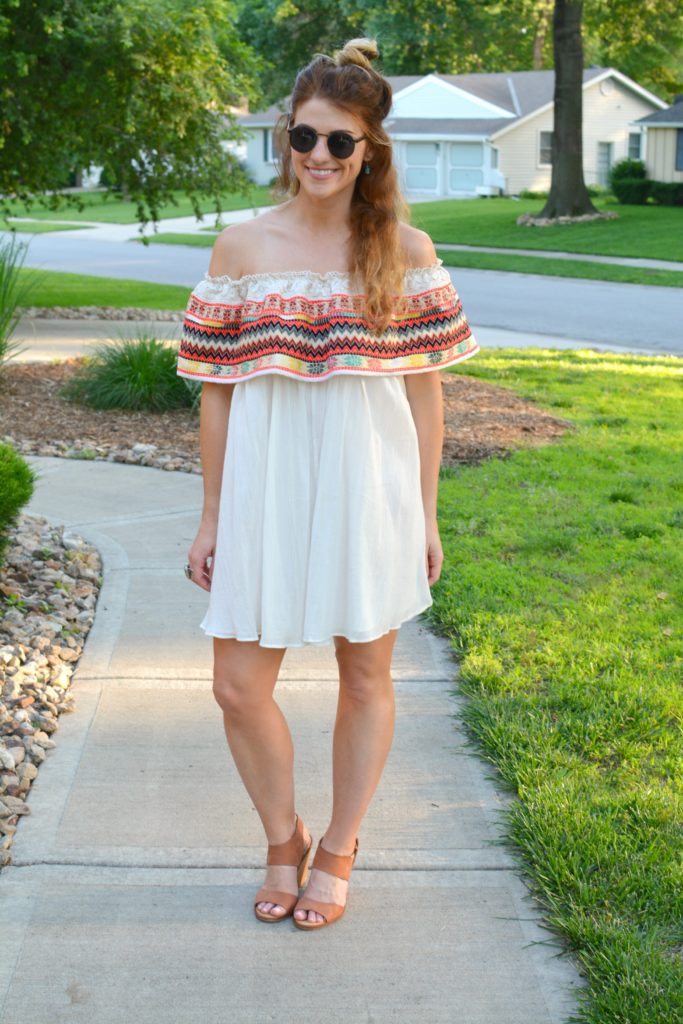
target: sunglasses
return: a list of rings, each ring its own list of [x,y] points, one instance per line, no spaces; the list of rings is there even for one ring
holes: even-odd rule
[[[327,147],[331,155],[338,159],[346,159],[352,156],[356,143],[366,139],[365,134],[356,139],[347,131],[339,130],[328,133],[323,133],[305,124],[300,124],[287,129],[289,137],[291,148],[300,153],[307,153],[312,151],[316,145],[319,136],[327,137]]]

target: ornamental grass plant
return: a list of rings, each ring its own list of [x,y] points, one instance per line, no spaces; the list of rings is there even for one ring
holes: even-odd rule
[[[162,412],[185,408],[197,409],[202,386],[177,375],[177,345],[160,341],[148,333],[137,338],[122,337],[95,345],[93,355],[85,357],[82,368],[60,391],[61,397],[101,410],[117,409],[135,411]]]
[[[20,316],[20,307],[25,305],[31,290],[31,282],[21,275],[21,268],[27,252],[27,243],[18,241],[13,233],[0,237],[0,372],[9,358],[23,350],[16,342],[11,341],[11,337],[18,323]]]

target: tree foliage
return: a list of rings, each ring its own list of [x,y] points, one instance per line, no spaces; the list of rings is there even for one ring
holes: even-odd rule
[[[226,188],[238,186],[245,178],[235,159],[224,152],[220,142],[241,137],[229,108],[244,99],[259,100],[252,82],[261,65],[237,34],[233,5],[219,0],[72,0],[5,0],[0,17],[0,195],[27,198],[63,186],[70,170],[96,163],[136,202],[140,222],[156,219],[159,205],[172,199],[173,190],[180,189],[188,193],[196,212],[199,196],[217,198]],[[64,201],[53,195],[51,206]]]
[[[357,34],[378,38],[384,72],[389,75],[439,73],[492,72],[553,68],[552,20],[554,0],[411,0],[341,0],[337,3],[326,0],[238,0],[239,26],[245,40],[263,56],[266,63],[261,83],[269,104],[288,94],[297,71],[318,51],[329,52]],[[680,0],[588,0],[584,14],[583,34],[586,63],[615,67],[666,99],[683,90],[683,5]]]

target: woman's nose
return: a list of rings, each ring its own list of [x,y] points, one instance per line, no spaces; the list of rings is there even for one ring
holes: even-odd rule
[[[311,156],[315,159],[322,161],[327,159],[329,155],[329,151],[327,147],[327,137],[320,135],[318,135],[315,146],[311,152]]]

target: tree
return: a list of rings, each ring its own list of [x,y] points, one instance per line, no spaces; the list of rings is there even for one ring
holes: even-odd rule
[[[569,0],[555,0],[553,20],[553,38],[555,65],[554,110],[554,126],[552,144],[552,165],[551,186],[547,202],[538,218],[552,218],[597,212],[586,190],[583,172],[582,115],[583,83],[583,58],[581,33],[582,3]]]
[[[36,198],[54,207],[65,204],[65,197],[47,194],[64,185],[68,171],[94,164],[103,166],[109,176],[135,201],[140,222],[156,220],[161,203],[172,201],[174,190],[186,191],[198,215],[200,196],[211,196],[219,209],[220,193],[247,181],[235,158],[223,150],[221,142],[242,137],[230,109],[245,97],[258,98],[251,81],[260,69],[259,62],[237,36],[232,5],[218,0],[53,0],[6,0],[0,19],[0,195],[15,196],[30,202]]]

